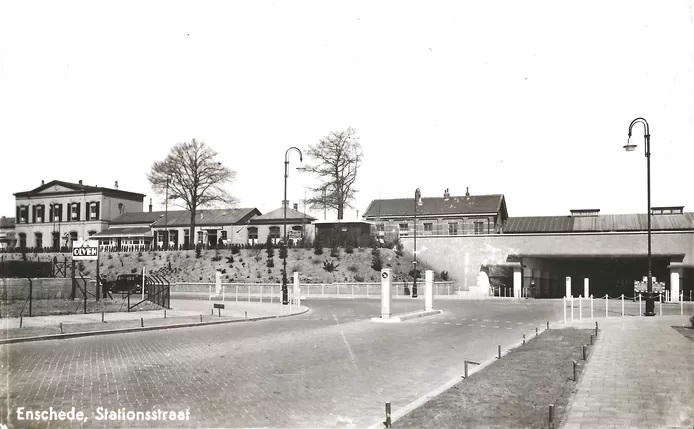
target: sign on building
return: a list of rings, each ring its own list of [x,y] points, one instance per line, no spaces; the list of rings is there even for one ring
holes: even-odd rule
[[[78,240],[73,242],[72,255],[74,260],[98,260],[98,240],[90,240],[80,241]]]

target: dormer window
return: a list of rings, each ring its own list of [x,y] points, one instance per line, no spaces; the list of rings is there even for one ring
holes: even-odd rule
[[[683,210],[684,206],[665,206],[663,207],[652,207],[651,210],[652,215],[662,215],[679,214],[683,214]]]
[[[571,214],[571,217],[595,217],[599,216],[600,209],[577,209],[575,210],[570,210]]]

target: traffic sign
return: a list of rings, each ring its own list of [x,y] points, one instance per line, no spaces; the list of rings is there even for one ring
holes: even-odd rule
[[[388,278],[388,273],[385,271],[383,271],[381,275],[382,275],[382,278]]]
[[[87,240],[85,241],[77,241],[73,242],[72,255],[74,260],[98,260],[98,240]]]

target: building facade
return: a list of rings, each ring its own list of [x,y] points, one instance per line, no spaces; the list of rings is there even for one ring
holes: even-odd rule
[[[441,197],[422,197],[420,201],[415,202],[414,198],[402,199],[384,199],[374,200],[369,206],[363,216],[364,220],[374,222],[377,236],[381,241],[391,241],[395,238],[413,236],[415,227],[418,236],[449,236],[498,234],[502,232],[503,225],[508,217],[504,195],[500,194],[490,195],[470,195],[468,190],[464,196],[450,196],[447,189]]]
[[[278,244],[281,240],[283,236],[285,228],[285,220],[288,240],[291,244],[296,244],[303,239],[313,239],[314,235],[314,231],[311,225],[315,218],[297,210],[296,203],[292,208],[286,207],[286,219],[284,208],[279,208],[260,216],[252,217],[245,228],[246,236],[245,243],[252,245],[265,243],[269,236],[274,244]]]
[[[14,249],[16,244],[15,223],[15,219],[2,216],[0,219],[0,251],[9,251]]]
[[[54,180],[29,191],[15,193],[16,208],[15,229],[17,240],[17,247],[35,251],[68,250],[79,237],[87,238],[107,228],[111,220],[126,213],[133,212],[142,212],[145,195],[116,189],[85,185]]]

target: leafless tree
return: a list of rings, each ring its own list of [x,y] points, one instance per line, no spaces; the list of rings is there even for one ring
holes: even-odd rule
[[[154,162],[147,177],[154,191],[159,195],[164,196],[168,194],[168,199],[181,199],[183,207],[190,212],[189,243],[189,248],[194,248],[195,218],[197,209],[214,205],[220,203],[227,205],[233,205],[238,201],[224,188],[226,184],[233,182],[237,173],[229,169],[214,159],[219,154],[204,143],[193,139],[189,142],[176,143],[164,160]]]
[[[319,186],[311,188],[311,196],[305,200],[314,209],[321,207],[327,207],[337,210],[337,219],[343,219],[345,207],[350,207],[357,191],[353,186],[357,177],[357,171],[363,156],[362,149],[355,129],[350,127],[340,131],[333,131],[327,136],[321,139],[316,146],[309,146],[308,155],[313,161],[307,166],[307,170],[317,176],[321,182]]]

